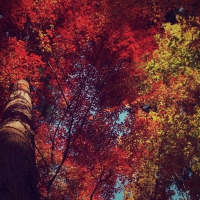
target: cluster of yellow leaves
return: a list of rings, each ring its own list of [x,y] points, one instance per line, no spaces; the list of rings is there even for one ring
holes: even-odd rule
[[[188,75],[192,72],[191,68],[195,68],[198,63],[195,62],[194,57],[196,52],[190,52],[194,50],[190,46],[190,44],[199,38],[200,32],[198,27],[192,27],[186,30],[186,24],[183,25],[179,24],[170,25],[172,24],[168,23],[163,26],[165,31],[164,35],[159,34],[155,36],[159,46],[159,47],[154,53],[154,57],[148,64],[146,69],[151,73],[151,77],[157,81],[169,79],[168,75],[173,76],[178,76],[182,74],[188,74]]]
[[[51,52],[52,50],[49,38],[47,34],[45,34],[40,30],[39,29],[39,34],[40,46],[39,44],[40,49],[44,52]]]

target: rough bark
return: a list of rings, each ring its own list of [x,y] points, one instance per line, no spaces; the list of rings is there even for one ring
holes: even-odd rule
[[[33,132],[31,128],[32,108],[31,100],[30,95],[29,84],[24,80],[20,80],[13,86],[13,90],[8,103],[4,111],[3,118],[0,127],[0,199],[7,200],[37,200],[38,198],[36,170],[35,164],[34,143],[34,136]]]

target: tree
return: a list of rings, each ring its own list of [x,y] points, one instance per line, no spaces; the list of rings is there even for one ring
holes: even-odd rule
[[[149,112],[140,112],[135,116],[136,120],[132,134],[122,140],[125,145],[129,144],[128,151],[133,153],[130,156],[130,163],[135,167],[135,162],[140,163],[138,167],[133,169],[131,180],[127,186],[125,199],[167,199],[171,198],[177,193],[185,199],[199,199],[199,186],[196,184],[200,178],[199,169],[197,166],[197,159],[199,152],[199,94],[199,61],[197,58],[199,54],[198,50],[199,30],[197,25],[189,26],[183,20],[182,23],[172,25],[168,23],[163,25],[165,30],[164,34],[158,34],[156,37],[158,44],[158,48],[153,54],[153,58],[147,62],[146,69],[149,74],[149,78],[146,82],[146,88],[145,98],[140,99],[141,103],[153,106],[156,105],[157,109]],[[134,158],[135,154],[133,152],[140,148],[140,153],[143,157]]]
[[[10,97],[10,100],[7,105],[4,112],[0,128],[0,143],[1,147],[0,152],[0,165],[1,169],[0,178],[0,194],[1,198],[9,200],[13,199],[30,200],[34,200],[38,199],[37,180],[35,161],[34,144],[34,134],[32,130],[31,119],[32,121],[32,105],[30,95],[29,84],[23,80],[19,80],[13,87],[13,91]]]
[[[120,25],[106,19],[109,14],[104,3],[99,6],[94,3],[88,1],[80,7],[79,3],[59,2],[26,2],[20,1],[18,5],[12,4],[12,9],[20,6],[26,15],[22,15],[22,20],[16,20],[17,13],[11,16],[7,13],[3,14],[2,20],[6,20],[11,27],[6,28],[7,34],[2,30],[2,39],[5,45],[0,52],[2,68],[2,86],[6,91],[10,84],[22,78],[27,78],[33,86],[32,96],[34,112],[33,118],[36,137],[36,148],[37,168],[39,172],[39,187],[42,198],[48,199],[57,198],[79,199],[83,196],[92,199],[99,198],[110,199],[117,190],[115,186],[118,178],[123,179],[120,172],[122,163],[126,167],[123,157],[118,160],[121,152],[117,150],[118,132],[123,125],[116,122],[123,109],[122,101],[125,93],[130,93],[128,88],[123,91],[126,86],[126,81],[133,83],[137,81],[134,76],[130,77],[126,70],[131,65],[131,74],[135,72],[139,75],[142,70],[135,68],[132,61],[133,51],[135,51],[135,59],[139,59],[140,52],[138,42],[143,43],[143,37],[147,37],[149,44],[153,44],[153,31],[149,33],[145,32],[136,40],[131,27],[126,23],[126,32]],[[77,170],[84,173],[83,179],[78,178]],[[118,87],[121,88],[119,95],[114,97]],[[87,159],[83,159],[83,155],[88,155]],[[6,93],[4,99],[9,98]],[[128,46],[130,41],[133,47]],[[112,48],[117,44],[117,49]],[[124,35],[120,41],[121,34]],[[113,24],[111,29],[109,24]],[[84,179],[88,181],[85,184]],[[150,49],[154,48],[149,45]]]

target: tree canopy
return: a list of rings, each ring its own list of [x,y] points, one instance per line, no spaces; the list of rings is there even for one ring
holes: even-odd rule
[[[181,199],[198,199],[200,189],[198,184],[200,177],[199,155],[200,151],[199,145],[200,89],[199,59],[200,21],[200,4],[198,0],[184,1],[167,0],[159,1],[118,0],[120,1],[104,0],[97,1],[83,0],[79,1],[67,0],[14,0],[10,1],[0,0],[0,63],[1,67],[0,80],[0,108],[2,115],[5,104],[9,98],[9,88],[19,79],[26,79],[31,86],[31,94],[33,106],[33,126],[35,134],[36,160],[38,175],[38,186],[40,193],[40,199],[81,200],[112,200],[117,192],[124,190],[124,200],[133,200],[148,199],[152,200],[168,199],[178,194]],[[121,119],[122,114],[126,115],[125,119]]]

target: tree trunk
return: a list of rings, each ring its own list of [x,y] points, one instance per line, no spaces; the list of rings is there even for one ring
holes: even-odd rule
[[[13,90],[8,103],[5,109],[0,127],[0,199],[5,200],[37,200],[38,198],[36,170],[35,164],[34,143],[34,135],[31,128],[32,108],[31,100],[30,95],[29,84],[24,80],[20,80],[13,86]]]

